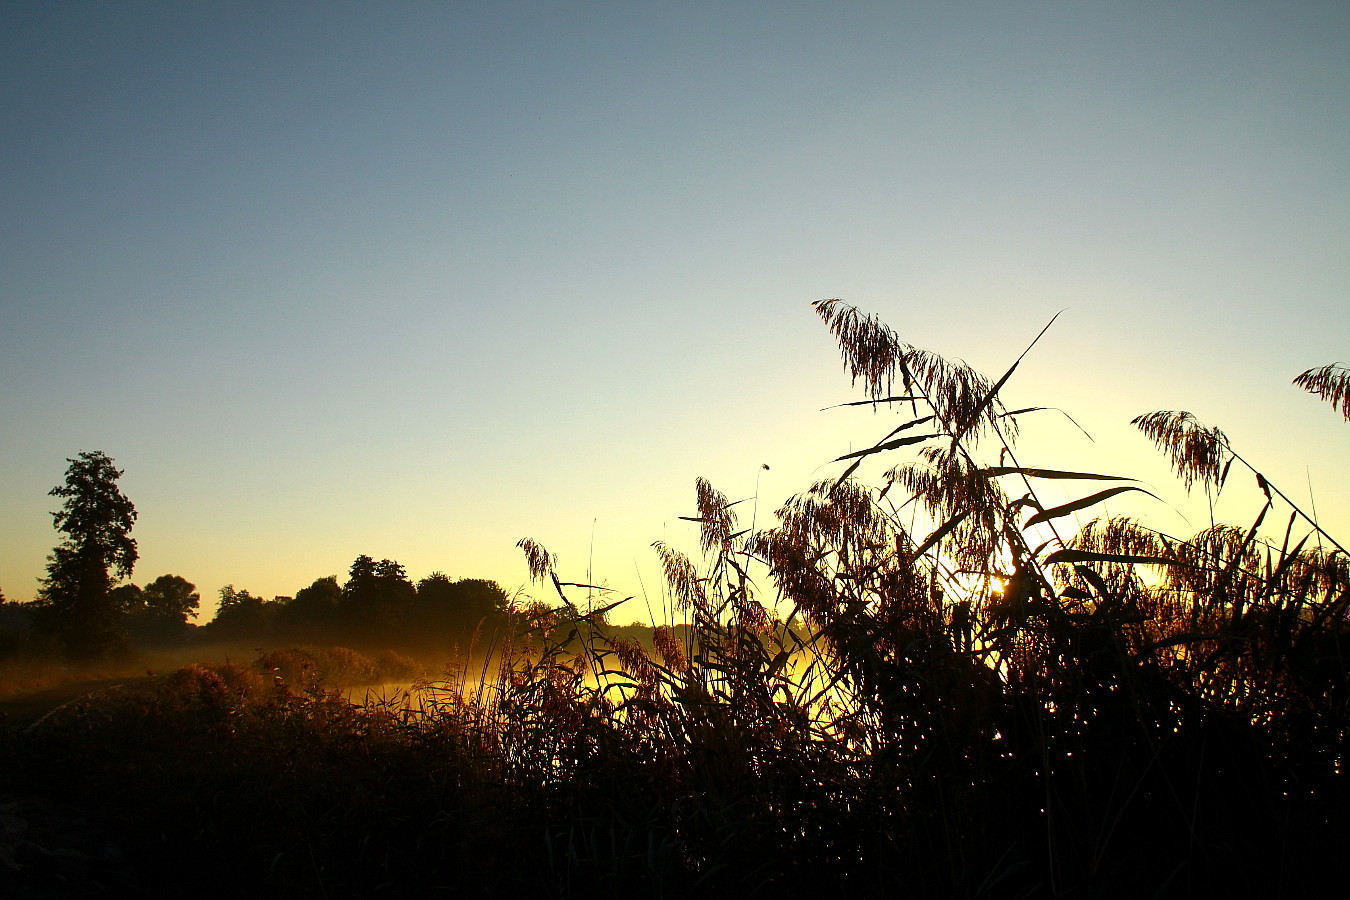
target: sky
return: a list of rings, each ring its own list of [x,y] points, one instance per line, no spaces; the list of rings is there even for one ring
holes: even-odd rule
[[[557,554],[562,577],[606,583],[634,599],[620,620],[661,614],[654,540],[695,551],[693,481],[705,476],[763,526],[783,500],[843,468],[829,461],[888,432],[896,414],[821,408],[859,397],[810,301],[837,297],[880,317],[906,341],[999,376],[1054,314],[1064,311],[1005,388],[1008,405],[1063,408],[1025,418],[1023,463],[1139,476],[1159,497],[1120,498],[1103,511],[1137,514],[1178,535],[1207,524],[1129,418],[1158,409],[1185,409],[1224,429],[1243,456],[1342,535],[1350,533],[1350,424],[1289,382],[1304,369],[1350,358],[1350,4],[1342,2],[778,2],[5,3],[0,10],[0,588],[9,600],[30,600],[54,544],[51,489],[80,450],[104,450],[125,471],[119,485],[139,510],[137,584],[171,572],[197,584],[208,616],[223,584],[271,598],[346,571],[358,554],[401,561],[411,576],[485,577],[534,595],[517,541],[530,536]],[[1221,513],[1249,523],[1259,496],[1248,480],[1232,486]],[[905,459],[897,454],[859,470],[866,479]]]

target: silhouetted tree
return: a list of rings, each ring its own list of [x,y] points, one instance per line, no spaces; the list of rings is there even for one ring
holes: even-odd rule
[[[180,576],[165,574],[145,586],[143,590],[129,584],[115,589],[112,593],[117,596],[126,615],[127,628],[136,640],[157,643],[171,642],[185,638],[191,627],[188,622],[189,617],[200,607],[200,596],[193,584]]]
[[[435,572],[419,582],[417,589],[418,621],[424,623],[428,638],[431,634],[463,644],[471,640],[475,632],[492,632],[506,624],[509,614],[509,598],[496,582],[480,579],[461,579],[455,582],[443,573]]]
[[[396,561],[386,559],[379,562],[375,568],[375,575],[383,603],[404,604],[413,600],[417,592],[407,577],[405,568]]]
[[[157,618],[181,624],[186,624],[190,616],[196,612],[200,604],[200,596],[196,590],[195,585],[180,576],[167,574],[146,585],[143,593],[147,614]]]
[[[344,587],[344,599],[348,599],[352,595],[356,595],[374,588],[376,577],[376,562],[369,556],[362,554],[355,559],[349,570],[349,575],[347,583]]]
[[[123,473],[104,452],[84,452],[69,460],[64,483],[53,488],[49,494],[63,499],[62,508],[52,513],[55,526],[65,537],[50,555],[38,599],[44,626],[54,631],[72,657],[89,659],[104,656],[124,647],[126,642],[117,605],[111,594],[110,567],[120,577],[130,576],[138,556],[136,542],[130,535],[137,514],[133,505],[116,484]]]
[[[309,641],[328,640],[336,627],[339,607],[344,594],[334,575],[315,580],[310,586],[300,590],[290,602],[283,605],[278,612],[278,622],[289,638]]]
[[[231,584],[221,588],[219,592],[220,600],[215,618],[204,627],[205,633],[215,640],[260,639],[269,637],[282,604],[275,601],[267,601],[251,594],[246,589],[237,589]]]
[[[341,608],[341,619],[351,638],[359,642],[382,642],[394,639],[407,621],[407,613],[417,591],[408,580],[403,565],[387,558],[376,563],[370,556],[362,555],[355,560],[350,568],[348,584],[344,587]]]
[[[449,605],[453,598],[455,581],[447,575],[439,571],[435,571],[418,582],[416,590],[419,603],[425,607],[442,606]]]
[[[140,587],[132,582],[113,588],[110,593],[114,603],[120,613],[129,616],[134,616],[145,612],[145,600],[144,593]]]
[[[32,627],[32,611],[29,604],[21,604],[7,601],[0,591],[0,658],[16,654],[24,647]]]

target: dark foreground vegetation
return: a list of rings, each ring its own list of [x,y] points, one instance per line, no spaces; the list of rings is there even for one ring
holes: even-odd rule
[[[205,890],[282,897],[477,896],[620,897],[1274,897],[1303,895],[1338,883],[1347,838],[1350,584],[1345,550],[1236,453],[1223,434],[1182,413],[1153,413],[1135,423],[1171,458],[1186,487],[1214,496],[1233,478],[1257,482],[1262,499],[1248,526],[1215,525],[1183,540],[1118,517],[1067,530],[1071,517],[1136,486],[1128,478],[1022,467],[1013,451],[1018,411],[1003,408],[997,382],[903,343],[884,325],[832,300],[816,305],[872,402],[910,413],[875,446],[840,458],[846,470],[787,502],[768,531],[740,531],[733,504],[702,480],[696,485],[702,561],[657,544],[671,593],[688,627],[655,629],[648,647],[611,632],[600,608],[577,602],[544,547],[521,541],[531,572],[560,605],[530,610],[487,664],[451,671],[406,702],[347,703],[294,658],[266,654],[255,664],[181,668],[166,680],[3,735],[0,891],[10,896],[187,895]],[[1333,365],[1299,379],[1350,419],[1346,371]],[[854,477],[862,465],[892,451],[911,455],[872,485]],[[1076,502],[1043,505],[1036,487],[1049,481],[1088,486]]]

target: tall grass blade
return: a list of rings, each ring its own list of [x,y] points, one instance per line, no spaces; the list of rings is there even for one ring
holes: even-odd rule
[[[881,403],[906,402],[913,402],[925,399],[924,397],[916,395],[902,395],[900,396],[891,396],[869,400],[854,401],[837,404],[823,408],[819,411],[827,411],[831,409],[860,406],[874,406]]]
[[[925,441],[940,436],[940,434],[934,433],[907,437],[881,443],[866,449],[845,454],[835,459],[835,462],[864,457],[877,453],[891,450]]]
[[[957,442],[973,428],[994,400],[998,393],[1014,373],[1022,361],[1050,328],[1063,310],[1055,314],[1004,374],[988,391],[970,414],[965,426],[954,438]]]
[[[1055,470],[1009,466],[995,466],[981,469],[977,474],[987,477],[997,477],[1010,474],[1018,474],[1028,477],[1051,479],[1074,479],[1120,481],[1137,481],[1137,479],[1122,476]]]
[[[964,510],[951,517],[938,528],[931,533],[909,556],[911,564],[920,558],[958,526],[971,514],[972,510]]]
[[[1033,516],[1024,523],[1023,528],[1028,527],[1061,517],[1097,504],[1122,493],[1130,491],[1139,491],[1157,499],[1152,493],[1142,488],[1131,486],[1123,486],[1105,490],[1084,498],[1042,511]]]
[[[1046,563],[1075,563],[1093,562],[1161,565],[1195,568],[1194,564],[1173,558],[1148,555],[1107,553],[1074,549],[1061,549],[1051,554],[1045,559]]]

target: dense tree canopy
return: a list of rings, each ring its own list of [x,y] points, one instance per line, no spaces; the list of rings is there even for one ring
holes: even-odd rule
[[[243,589],[236,589],[233,584],[222,587],[219,591],[219,606],[214,620],[209,624],[211,636],[218,639],[256,638],[268,635],[281,605],[275,601],[267,601]]]
[[[196,590],[195,585],[178,575],[163,575],[146,585],[143,592],[147,614],[155,618],[182,624],[186,624],[190,616],[194,614],[200,605],[200,596]]]
[[[188,620],[200,605],[200,596],[193,584],[181,576],[165,574],[142,587],[129,583],[113,588],[110,593],[117,611],[122,615],[125,628],[137,644],[162,644],[178,643],[188,638],[192,628]]]
[[[292,640],[304,640],[327,643],[336,638],[337,615],[344,594],[334,575],[317,579],[308,586],[297,591],[293,599],[282,606],[278,612],[278,623],[284,636]]]
[[[417,592],[419,611],[423,621],[443,635],[461,644],[471,641],[475,632],[496,630],[506,622],[509,614],[509,598],[496,582],[480,579],[462,579],[455,581],[442,573],[436,572],[419,582]]]

